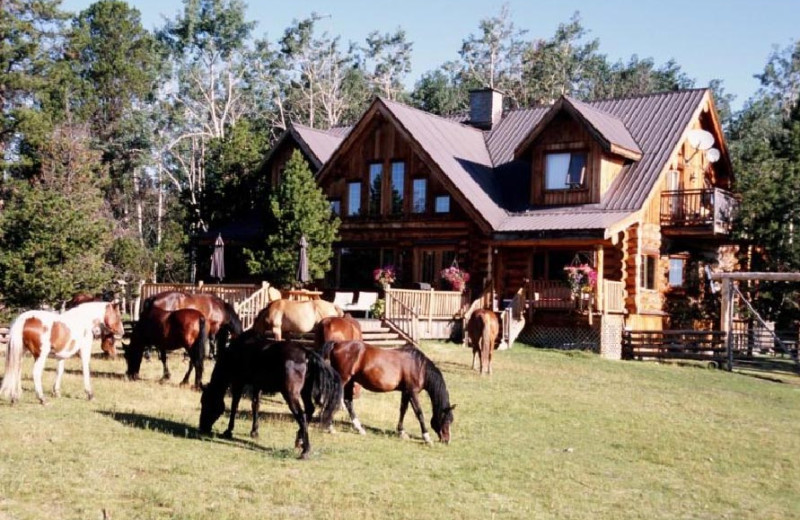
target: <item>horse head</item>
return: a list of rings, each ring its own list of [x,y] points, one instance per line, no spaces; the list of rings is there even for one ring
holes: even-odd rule
[[[200,432],[204,434],[210,434],[213,425],[222,414],[225,408],[224,402],[225,388],[221,392],[209,383],[203,391],[201,398],[201,411],[199,425]]]
[[[142,359],[144,355],[144,345],[140,337],[141,333],[140,329],[142,325],[142,321],[138,321],[133,329],[129,343],[127,345],[123,343],[124,357],[127,364],[127,369],[126,374],[129,379],[138,379]]]
[[[450,440],[450,426],[454,420],[453,411],[456,407],[454,403],[453,405],[448,406],[443,409],[433,413],[430,421],[431,427],[437,434],[440,441],[449,444]]]
[[[103,319],[100,325],[101,329],[101,332],[112,334],[117,339],[121,339],[124,334],[124,326],[121,315],[119,303],[115,302],[111,302],[106,305]]]

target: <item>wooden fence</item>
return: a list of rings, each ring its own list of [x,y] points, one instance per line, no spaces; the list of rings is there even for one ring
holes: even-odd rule
[[[725,332],[717,331],[674,330],[649,331],[623,331],[622,359],[631,360],[692,360],[713,362],[721,366],[727,357],[726,336]]]

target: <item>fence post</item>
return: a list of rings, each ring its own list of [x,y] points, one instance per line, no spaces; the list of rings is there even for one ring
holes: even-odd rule
[[[729,278],[723,278],[722,282],[721,301],[721,311],[722,329],[725,334],[727,360],[726,367],[727,371],[732,371],[733,363],[733,338],[732,331],[733,309],[733,299],[732,280]]]

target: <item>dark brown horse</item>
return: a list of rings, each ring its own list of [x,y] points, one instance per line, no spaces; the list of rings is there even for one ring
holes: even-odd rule
[[[164,310],[172,311],[182,309],[194,309],[202,312],[206,319],[207,332],[210,348],[209,354],[213,355],[225,348],[229,338],[234,338],[243,332],[242,324],[232,305],[213,294],[203,293],[187,293],[180,291],[164,291],[148,298],[143,302],[141,314],[146,313],[152,307],[157,307]]]
[[[431,439],[426,427],[418,396],[423,389],[428,393],[432,404],[431,426],[442,442],[450,443],[450,426],[453,421],[453,410],[456,406],[450,404],[448,391],[441,371],[417,348],[410,346],[398,348],[381,348],[371,346],[361,341],[327,342],[323,348],[323,357],[327,358],[339,374],[344,386],[344,400],[354,426],[361,434],[365,432],[353,409],[353,389],[356,382],[369,391],[378,392],[398,391],[402,392],[399,421],[396,429],[402,438],[406,436],[403,426],[404,415],[410,402],[419,422],[424,441],[431,444]]]
[[[488,309],[477,309],[470,316],[467,326],[467,337],[472,349],[473,355],[472,369],[475,370],[476,358],[480,358],[480,373],[482,376],[485,367],[488,374],[492,373],[491,363],[496,341],[499,334],[500,324],[497,314],[493,311]]]
[[[203,392],[201,400],[200,431],[209,434],[214,423],[224,411],[224,397],[227,390],[231,388],[232,399],[229,423],[223,437],[231,438],[239,401],[246,385],[253,386],[251,437],[257,437],[260,393],[281,393],[299,426],[294,445],[303,448],[299,458],[306,459],[310,450],[308,425],[314,412],[314,403],[322,407],[321,423],[329,427],[342,399],[342,386],[338,374],[313,350],[291,342],[274,342],[251,329],[231,342],[231,346],[218,357],[209,383]]]
[[[167,351],[183,348],[189,353],[190,361],[189,367],[181,383],[183,385],[187,384],[191,371],[195,369],[195,389],[201,389],[204,357],[204,346],[207,335],[206,319],[202,312],[194,309],[181,309],[174,311],[166,311],[156,307],[151,307],[146,314],[141,315],[133,329],[130,342],[125,348],[125,357],[128,366],[127,374],[130,379],[137,379],[145,347],[155,345],[159,351],[159,355],[163,365],[163,380],[168,380],[171,376],[167,362]]]
[[[83,303],[92,302],[111,301],[110,297],[113,296],[108,293],[104,293],[93,295],[86,293],[76,293],[71,299],[65,302],[64,309],[68,310],[77,306]],[[101,349],[109,358],[115,359],[117,355],[115,336],[111,332],[104,331],[100,333]]]

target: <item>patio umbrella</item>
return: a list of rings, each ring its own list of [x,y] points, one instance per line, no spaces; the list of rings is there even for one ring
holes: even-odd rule
[[[225,277],[224,254],[224,243],[220,234],[219,234],[214,244],[214,250],[212,254],[210,276],[219,280],[220,282]]]
[[[297,281],[304,284],[310,281],[310,278],[308,264],[308,254],[307,250],[308,244],[305,236],[303,235],[300,240],[299,243],[300,248],[298,266],[296,277]]]

